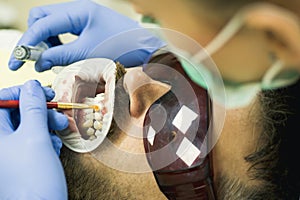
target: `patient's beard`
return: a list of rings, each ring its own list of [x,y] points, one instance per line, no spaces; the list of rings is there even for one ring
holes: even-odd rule
[[[76,200],[93,200],[116,199],[144,199],[155,200],[166,199],[159,190],[152,174],[152,173],[135,174],[123,172],[107,167],[97,160],[89,153],[82,154],[74,152],[64,146],[61,151],[61,160],[65,171],[65,175],[67,180],[68,194],[69,199]]]
[[[120,179],[121,172],[109,168],[98,161],[89,154],[90,153],[80,154],[72,151],[65,147],[63,147],[61,153],[61,158],[63,166],[65,170],[65,175],[67,180],[68,194],[69,199],[76,200],[87,200],[120,199],[133,199],[135,198],[130,190],[123,184],[118,184],[116,179]]]

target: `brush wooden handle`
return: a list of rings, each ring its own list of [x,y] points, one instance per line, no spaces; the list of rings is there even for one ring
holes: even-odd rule
[[[64,109],[62,110],[69,109],[94,109],[95,111],[99,111],[99,106],[95,105],[88,105],[80,103],[76,103],[56,102],[47,102],[47,108],[50,109],[56,108],[59,109]],[[0,108],[19,108],[19,100],[0,100]]]
[[[0,100],[0,108],[18,108],[19,106],[19,100]]]
[[[0,100],[0,108],[18,108],[19,106],[19,100]],[[56,102],[47,102],[47,108],[49,109],[58,108],[58,103]]]

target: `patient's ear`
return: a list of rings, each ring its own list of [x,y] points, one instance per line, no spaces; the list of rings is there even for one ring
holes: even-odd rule
[[[246,24],[248,27],[263,31],[266,33],[270,47],[269,51],[275,54],[277,58],[284,62],[286,66],[297,68],[300,72],[300,20],[298,16],[292,11],[282,7],[267,3],[259,3],[246,9],[245,15],[243,16]]]
[[[124,77],[124,87],[127,92],[128,92],[130,100],[130,113],[132,117],[138,118],[142,116],[154,102],[169,91],[171,87],[168,85],[158,81],[152,79],[143,72],[141,68],[136,68],[134,69],[128,70]]]

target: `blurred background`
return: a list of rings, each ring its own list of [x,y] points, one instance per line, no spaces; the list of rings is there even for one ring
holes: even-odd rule
[[[0,0],[0,28],[14,28],[18,29],[22,31],[26,30],[27,26],[27,19],[29,12],[32,7],[40,6],[44,5],[64,2],[68,2],[68,0],[12,0]],[[111,8],[130,17],[134,19],[140,20],[140,15],[135,12],[127,1],[123,0],[93,0],[96,2]]]

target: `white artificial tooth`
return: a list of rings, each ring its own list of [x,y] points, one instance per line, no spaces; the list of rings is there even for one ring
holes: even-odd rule
[[[102,114],[99,112],[95,112],[94,115],[94,119],[100,121],[102,120]]]
[[[98,130],[102,129],[103,123],[96,120],[94,123],[94,127],[97,131]]]
[[[101,111],[102,108],[103,110],[104,104],[102,102],[98,102],[97,106],[98,105]]]
[[[93,109],[84,109],[84,113],[87,114],[93,113]]]
[[[103,97],[104,99],[105,93],[100,93],[95,96],[99,97]]]
[[[101,132],[102,131],[96,130],[95,134],[96,136],[100,136]]]
[[[89,141],[90,139],[91,141],[96,139],[97,137],[94,135],[92,135],[89,137]]]
[[[97,102],[103,101],[105,96],[105,93],[100,93],[98,94],[97,94],[94,100]]]
[[[93,125],[93,120],[88,120],[84,122],[82,126],[86,128],[92,127]]]
[[[85,114],[85,119],[88,120],[93,120],[94,118],[94,113],[92,113],[94,112],[90,113],[86,115]]]
[[[86,133],[88,133],[86,134],[90,136],[94,135],[95,131],[93,128],[89,128]]]

